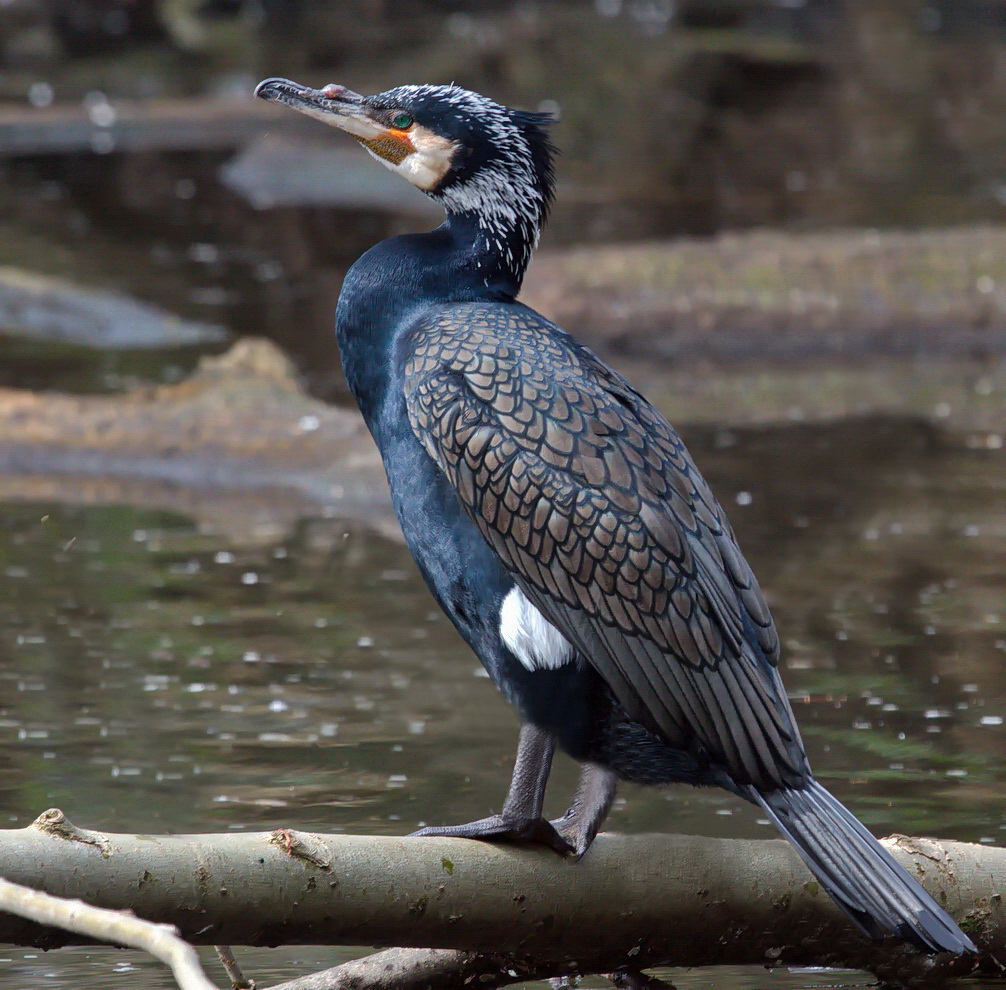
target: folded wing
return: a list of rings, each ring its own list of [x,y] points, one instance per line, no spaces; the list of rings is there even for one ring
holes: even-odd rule
[[[527,596],[597,670],[626,711],[675,746],[703,755],[726,769],[735,782],[763,788],[800,784],[807,769],[802,746],[778,673],[778,640],[766,603],[718,505],[673,428],[643,398],[587,350],[530,310],[472,303],[423,320],[406,338],[406,402],[412,430],[455,487],[461,503]]]

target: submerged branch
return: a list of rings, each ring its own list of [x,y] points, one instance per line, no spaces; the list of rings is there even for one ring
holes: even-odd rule
[[[492,990],[518,982],[559,978],[592,972],[571,965],[569,960],[522,960],[504,954],[476,953],[457,950],[396,948],[378,952],[344,964],[270,987],[263,990],[463,990],[474,987],[480,990]],[[642,977],[635,967],[616,973],[608,973],[611,967],[601,966],[596,969],[611,976],[619,990],[671,990],[668,985],[654,978]]]
[[[482,953],[442,949],[393,948],[383,951],[287,982],[269,987],[264,990],[460,990],[471,985],[482,990],[491,990],[520,980],[543,979],[556,976],[563,972],[562,965],[549,961],[530,967],[514,968],[514,961],[503,954]]]

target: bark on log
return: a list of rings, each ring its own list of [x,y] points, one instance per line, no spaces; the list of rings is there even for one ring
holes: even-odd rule
[[[507,957],[515,971],[547,962],[558,970],[592,972],[670,962],[678,966],[773,963],[856,966],[906,984],[933,970],[931,962],[898,945],[869,943],[857,935],[785,841],[724,840],[681,835],[601,836],[579,864],[548,853],[453,839],[319,835],[281,829],[274,832],[172,836],[114,834],[79,830],[53,809],[23,830],[0,831],[0,874],[18,883],[104,907],[133,909],[139,916],[176,925],[185,939],[198,944],[330,944],[402,946],[467,950]],[[1006,849],[900,837],[888,842],[893,852],[961,923],[982,949],[982,963],[998,973],[995,957],[1006,960]],[[0,914],[0,941],[51,948],[81,940],[77,936]],[[959,972],[971,969],[971,960],[937,963],[937,972]]]

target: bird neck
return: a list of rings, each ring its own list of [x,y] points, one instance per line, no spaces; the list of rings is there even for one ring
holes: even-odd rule
[[[540,219],[531,213],[524,213],[514,207],[489,211],[477,209],[449,212],[444,226],[455,244],[456,256],[462,259],[466,276],[471,279],[471,289],[477,296],[511,302],[519,293],[528,264],[539,237]]]
[[[387,396],[401,392],[391,386],[400,372],[394,355],[399,337],[424,310],[449,304],[487,300],[506,304],[516,300],[538,231],[534,223],[530,235],[522,221],[506,227],[497,222],[488,230],[485,217],[475,211],[449,212],[446,220],[438,229],[422,234],[403,235],[379,243],[361,257],[346,276],[336,314],[337,337],[347,382],[379,444]]]

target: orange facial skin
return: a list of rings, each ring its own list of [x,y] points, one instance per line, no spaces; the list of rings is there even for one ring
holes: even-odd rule
[[[371,139],[356,138],[377,155],[395,165],[399,164],[416,150],[406,130],[389,128],[377,138]]]

